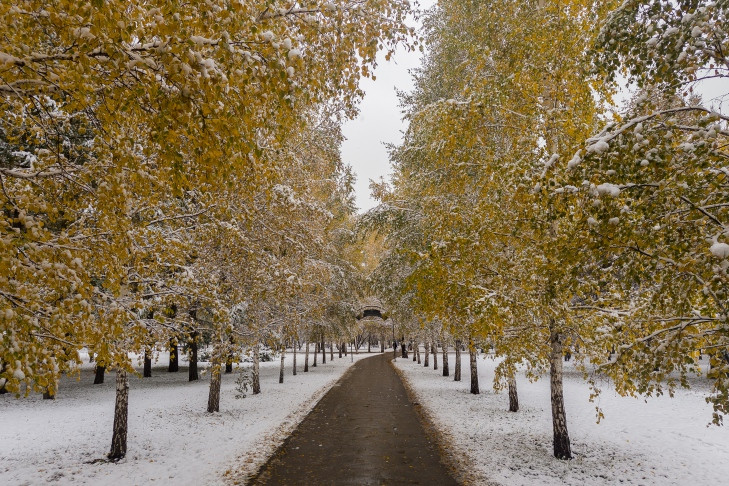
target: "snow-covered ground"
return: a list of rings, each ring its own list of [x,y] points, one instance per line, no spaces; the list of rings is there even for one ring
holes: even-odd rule
[[[185,361],[178,373],[167,373],[166,355],[154,366],[152,378],[130,377],[128,456],[118,463],[92,462],[105,457],[110,446],[114,404],[114,373],[107,374],[104,385],[93,385],[93,365],[83,365],[80,381],[63,378],[56,401],[44,400],[38,395],[17,399],[8,394],[0,396],[0,483],[4,485],[31,485],[53,482],[57,484],[138,485],[160,482],[190,485],[244,483],[248,475],[257,469],[351,365],[349,357],[330,361],[327,352],[327,363],[303,373],[303,352],[297,356],[298,376],[292,376],[291,355],[287,354],[285,384],[278,384],[279,360],[261,363],[261,394],[236,400],[236,370],[222,379],[220,413],[206,414],[209,379],[207,372],[197,382],[188,382]],[[370,355],[361,352],[354,355],[355,362]]]
[[[595,403],[590,403],[588,386],[570,363],[565,363],[565,396],[568,425],[575,459],[566,462],[552,457],[552,433],[549,382],[547,376],[532,384],[522,375],[517,377],[520,408],[518,413],[508,413],[508,395],[504,392],[494,393],[492,383],[496,362],[486,355],[478,358],[481,395],[471,395],[467,352],[462,357],[462,382],[453,382],[455,355],[451,353],[449,361],[451,377],[443,377],[440,361],[438,371],[418,365],[410,359],[398,359],[397,364],[436,427],[454,448],[454,458],[466,469],[472,469],[475,484],[497,483],[506,486],[576,485],[583,486],[615,484],[638,485],[704,485],[725,484],[729,475],[729,430],[725,427],[707,426],[711,419],[711,409],[703,399],[708,386],[701,377],[694,380],[698,390],[678,390],[674,398],[666,396],[644,399],[621,397],[604,386],[599,403],[606,416],[599,425],[595,423]]]

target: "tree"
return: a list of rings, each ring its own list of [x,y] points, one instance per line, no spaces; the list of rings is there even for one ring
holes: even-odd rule
[[[709,356],[713,389],[706,399],[714,406],[713,422],[719,424],[729,408],[729,361],[726,354],[727,278],[727,193],[725,167],[727,151],[729,116],[697,95],[704,80],[726,80],[729,67],[726,51],[728,32],[726,21],[729,3],[696,1],[630,1],[625,2],[609,16],[594,45],[594,72],[614,87],[620,74],[639,87],[635,97],[580,149],[564,172],[569,181],[585,181],[580,191],[581,204],[574,213],[582,225],[582,235],[592,257],[581,272],[601,276],[589,290],[595,298],[582,302],[582,310],[601,324],[602,340],[618,350],[613,361],[597,356],[594,363],[612,378],[621,394],[671,394],[676,386],[688,386],[687,374],[701,371],[696,357],[703,349]]]

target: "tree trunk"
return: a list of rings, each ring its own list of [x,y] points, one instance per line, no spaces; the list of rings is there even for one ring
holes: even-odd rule
[[[380,343],[381,353],[384,353],[385,351],[385,344],[384,333],[381,337]]]
[[[145,349],[144,357],[144,361],[143,376],[144,378],[151,377],[152,377],[152,362],[150,354],[148,349]]]
[[[128,398],[129,386],[127,372],[119,369],[116,372],[116,395],[113,425],[113,433],[110,451],[107,457],[111,460],[115,461],[121,459],[126,455],[127,449],[128,416]]]
[[[435,342],[432,344],[432,348],[431,351],[432,351],[434,370],[438,370],[438,363],[437,346]]]
[[[322,354],[322,364],[326,364],[326,352],[324,339],[322,338],[320,346]]]
[[[472,337],[469,337],[469,355],[470,361],[471,383],[471,387],[470,392],[473,394],[478,394],[480,393],[478,381],[477,356],[477,350],[474,342]]]
[[[366,352],[371,353],[371,338],[368,338],[368,351]]]
[[[348,354],[347,343],[345,342],[343,343],[344,351],[344,356],[346,357]],[[351,351],[350,349],[350,353],[351,355]]]
[[[413,353],[413,362],[416,362],[417,360],[418,352],[417,354],[418,348],[418,343],[416,342],[414,342],[412,351]]]
[[[334,357],[333,341],[330,341],[330,361],[333,361]]]
[[[179,370],[178,351],[178,347],[176,341],[170,339],[170,354],[169,361],[168,372],[176,372]]]
[[[45,400],[46,399],[55,400],[55,388],[50,386],[45,389],[45,390],[43,394],[43,399]]]
[[[424,344],[425,353],[424,362],[424,367],[429,367],[429,353],[430,349],[429,347],[429,343],[426,341]]]
[[[341,359],[343,355],[343,351],[344,343],[342,342],[340,342],[338,346],[338,350],[339,358]]]
[[[227,356],[225,366],[225,373],[228,374],[232,373],[233,369],[234,355],[233,351],[234,347],[234,340],[231,334],[229,340],[230,350]]]
[[[454,377],[454,381],[461,381],[461,341],[456,339],[455,344],[455,364]]]
[[[95,377],[93,385],[94,384],[103,384],[104,382],[105,368],[106,367],[97,363],[95,370]]]
[[[518,400],[517,385],[515,375],[511,374],[508,379],[509,408],[509,412],[518,412],[519,408]]]
[[[284,371],[285,349],[285,344],[282,343],[281,348],[280,368],[279,381],[280,384],[284,383]]]
[[[217,360],[217,358],[213,358],[213,364],[211,370],[209,395],[208,399],[207,412],[212,413],[219,412],[221,381],[221,368],[220,364]]]
[[[296,376],[297,374],[297,343],[294,339],[293,346],[293,375]]]
[[[446,342],[444,341],[442,346],[443,360],[442,366],[443,368],[443,376],[445,377],[449,376],[448,350],[448,347]]]
[[[309,342],[307,339],[305,346],[305,361],[304,372],[308,372],[309,370]]]
[[[417,360],[417,364],[421,365],[421,358],[420,345],[418,344],[415,350],[416,352]]]
[[[0,395],[2,395],[8,393],[7,389],[6,388],[7,379],[0,377]],[[0,375],[5,372],[6,368],[6,366],[4,362],[0,361]]]
[[[559,459],[572,459],[570,441],[567,427],[563,391],[563,372],[562,355],[563,347],[561,337],[559,333],[552,329],[550,333],[551,352],[550,353],[550,380],[551,396],[553,431],[553,446],[554,456]]]
[[[189,363],[188,374],[188,381],[195,381],[199,379],[198,370],[198,353],[197,336],[197,332],[193,332],[189,343],[190,347]]]
[[[317,365],[317,361],[319,350],[319,344],[317,341],[315,344],[315,348],[314,353],[312,367],[316,367]]]
[[[253,348],[253,361],[252,384],[252,390],[253,394],[257,394],[261,393],[260,380],[259,354],[259,345],[260,344],[256,343]]]

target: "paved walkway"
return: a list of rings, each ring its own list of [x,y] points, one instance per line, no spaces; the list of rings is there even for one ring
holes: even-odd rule
[[[249,485],[394,485],[410,484],[448,486],[457,484],[441,461],[437,448],[427,436],[400,379],[388,361],[392,359],[391,352],[358,361],[341,381],[332,388],[252,480]]]

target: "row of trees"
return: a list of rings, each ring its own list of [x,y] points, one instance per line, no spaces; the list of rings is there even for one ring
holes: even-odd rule
[[[708,78],[724,80],[729,76],[728,2],[693,0],[560,1],[528,0],[450,1],[441,3],[425,15],[425,37],[430,49],[415,77],[416,89],[401,98],[409,126],[402,144],[390,150],[395,173],[392,184],[373,184],[373,191],[382,203],[363,218],[363,226],[381,230],[387,251],[372,281],[396,316],[423,340],[451,339],[467,344],[472,356],[472,393],[478,393],[475,355],[477,343],[490,343],[502,361],[497,369],[495,387],[515,387],[514,372],[521,365],[531,377],[550,372],[555,457],[569,460],[571,453],[562,389],[562,359],[571,350],[591,378],[608,375],[621,394],[660,394],[688,384],[687,374],[700,371],[700,354],[708,355],[715,423],[720,423],[729,406],[729,337],[727,299],[729,256],[728,115],[696,94],[695,87]],[[623,109],[617,111],[612,100],[626,82],[635,93]]]
[[[150,355],[171,343],[173,356],[180,341],[195,343],[204,332],[213,344],[209,411],[218,410],[221,367],[244,342],[254,346],[272,332],[284,338],[312,339],[340,333],[322,331],[352,315],[358,284],[352,228],[352,174],[339,158],[340,120],[355,113],[360,75],[370,75],[378,49],[392,50],[412,34],[403,22],[410,6],[405,0],[287,1],[192,0],[188,2],[107,0],[46,2],[31,0],[0,5],[0,21],[4,27],[0,51],[0,389],[20,395],[38,391],[54,396],[61,374],[76,367],[79,349],[86,346],[104,368],[116,370],[117,399],[110,459],[126,454],[127,373],[133,371],[129,353]]]

